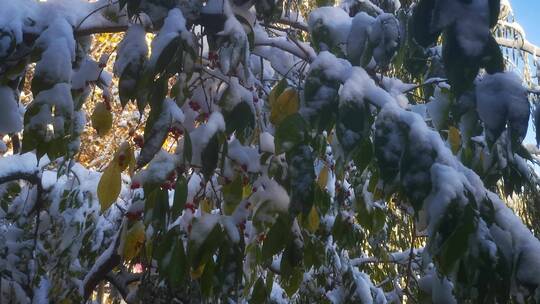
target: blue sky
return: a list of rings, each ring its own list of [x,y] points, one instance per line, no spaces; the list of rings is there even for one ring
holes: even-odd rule
[[[524,29],[526,33],[526,38],[532,43],[536,45],[540,45],[540,0],[509,0],[513,8],[516,20]],[[535,133],[532,124],[532,119],[529,124],[529,129],[526,137],[524,142],[528,144],[536,144]]]
[[[516,20],[520,23],[525,30],[528,40],[537,45],[540,45],[540,0],[509,0],[513,8]]]

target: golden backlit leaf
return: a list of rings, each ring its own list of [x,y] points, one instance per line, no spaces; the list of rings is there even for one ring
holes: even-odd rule
[[[297,92],[292,88],[286,88],[283,92],[271,106],[270,121],[272,124],[277,125],[283,121],[286,117],[299,111],[299,97]]]
[[[97,189],[97,193],[98,197],[101,207],[102,212],[108,209],[117,199],[121,189],[121,174],[120,167],[113,163],[108,166],[103,173],[100,179]]]
[[[125,241],[124,249],[123,253],[123,257],[125,261],[129,261],[136,257],[139,253],[144,243],[145,237],[145,229],[144,225],[141,220],[138,220],[128,229]]]
[[[107,109],[107,105],[103,102],[100,102],[95,105],[95,107],[91,117],[92,126],[96,129],[97,134],[100,136],[104,136],[111,130],[112,126],[113,117],[111,112]]]

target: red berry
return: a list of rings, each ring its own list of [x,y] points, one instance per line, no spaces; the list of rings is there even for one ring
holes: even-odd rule
[[[248,167],[247,169],[247,165],[243,164],[242,166],[241,164],[241,167],[243,171],[247,171]]]
[[[142,212],[128,212],[127,214],[126,212],[126,217],[130,220],[139,220],[141,218]]]
[[[251,205],[251,202],[247,202],[245,206],[245,209],[249,209]]]
[[[136,135],[138,136],[135,136],[133,140],[134,140],[135,144],[141,148],[144,146],[144,138],[140,135]]]
[[[195,213],[195,207],[192,203],[188,203],[185,205],[185,209],[187,209],[191,210],[192,213]]]
[[[201,107],[200,106],[198,103],[192,100],[193,101],[191,101],[188,103],[189,105],[192,109],[192,110],[197,111],[199,111]]]
[[[257,187],[253,187],[252,190],[252,192],[257,192]]]
[[[173,182],[175,181],[176,177],[176,172],[174,171],[172,171],[168,174],[167,179],[168,181]]]
[[[136,182],[132,182],[131,187],[131,189],[136,189],[140,188],[141,184],[140,186],[140,183]]]

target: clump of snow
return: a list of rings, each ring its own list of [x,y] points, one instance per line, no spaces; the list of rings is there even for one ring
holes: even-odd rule
[[[10,88],[6,86],[0,86],[0,97],[1,103],[0,110],[0,133],[9,133],[16,132],[20,131],[23,127],[23,121],[18,101],[15,98],[15,92]]]
[[[329,31],[326,33],[324,32],[320,34],[326,34],[328,39],[332,42],[334,46],[341,46],[344,47],[346,43],[351,27],[351,19],[347,13],[342,9],[338,7],[319,7],[311,12],[308,19],[308,25],[311,33],[313,34],[322,31],[323,29]],[[330,50],[333,46],[321,45],[322,50]]]
[[[260,143],[259,145],[261,152],[267,152],[273,154],[275,153],[274,136],[267,132],[262,132],[259,137]]]
[[[82,61],[78,69],[73,71],[71,79],[72,90],[84,89],[88,84],[92,82],[96,82],[101,75],[102,74],[108,74],[108,71],[103,71],[99,66],[98,62],[94,61],[87,55]]]
[[[127,31],[123,39],[119,45],[118,44],[117,59],[114,65],[114,75],[120,76],[128,65],[133,62],[141,62],[147,57],[148,51],[148,47],[146,41],[146,33],[144,28],[139,24],[132,24]]]
[[[384,67],[389,64],[399,46],[401,38],[400,26],[399,22],[394,15],[385,13],[378,16],[372,24],[369,30],[369,37],[370,43],[374,46],[373,53],[373,57],[378,65]]]
[[[351,28],[348,39],[347,44],[347,53],[348,57],[355,66],[362,63],[363,56],[368,46],[369,40],[369,33],[371,25],[375,22],[375,19],[364,12],[360,12],[356,14],[352,20]]]
[[[210,116],[206,124],[202,125],[190,132],[190,136],[192,143],[192,157],[193,155],[192,163],[197,165],[201,165],[201,155],[202,151],[206,146],[212,137],[219,131],[225,131],[225,122],[223,117],[220,112],[213,112]]]
[[[333,54],[327,51],[323,51],[318,54],[316,59],[311,63],[310,67],[310,71],[317,70],[321,70],[327,78],[331,79],[335,79],[344,82],[349,78],[351,71],[352,66],[348,61],[344,59],[338,58]]]
[[[273,217],[272,215],[277,212],[286,212],[289,206],[290,200],[289,196],[284,188],[277,183],[276,181],[265,176],[258,178],[254,185],[258,190],[252,195],[251,200],[254,205],[254,220],[263,221],[271,221]]]
[[[243,146],[236,138],[231,140],[228,144],[228,156],[237,163],[241,165],[246,167],[248,172],[260,172],[260,158],[258,150],[255,147]]]
[[[427,111],[436,130],[441,130],[446,124],[447,118],[450,105],[450,100],[448,94],[444,94],[440,88],[436,86],[433,97],[430,97],[430,101],[426,105]]]
[[[476,88],[477,111],[486,129],[488,138],[495,141],[506,127],[507,122],[510,130],[510,134],[517,142],[521,143],[526,135],[530,111],[530,105],[528,99],[527,91],[522,85],[520,77],[513,72],[507,72],[505,73],[498,73],[491,75],[485,75],[481,80],[477,81]]]
[[[204,213],[201,217],[197,218],[197,221],[193,223],[192,229],[190,233],[190,240],[194,242],[198,245],[202,244],[206,239],[215,226],[219,224],[221,216],[216,214],[210,214]]]
[[[0,178],[2,178],[18,173],[30,175],[35,175],[45,166],[49,163],[48,158],[44,157],[38,162],[35,154],[29,152],[24,154],[16,155],[11,155],[5,156],[0,158]]]
[[[466,2],[453,0],[447,1],[438,1],[436,2],[434,15],[432,19],[432,27],[439,30],[449,26],[454,26],[458,41],[461,47],[468,56],[477,56],[482,53],[490,35],[489,20],[490,16],[490,12],[488,0],[474,0]]]
[[[150,162],[146,168],[138,172],[133,178],[133,182],[137,182],[141,185],[147,184],[151,184],[155,183],[160,184],[165,181],[170,173],[176,168],[177,158],[175,154],[170,154],[163,150],[160,150],[154,157]]]
[[[152,41],[151,45],[151,49],[152,49],[150,58],[148,62],[149,66],[154,67],[158,59],[161,55],[163,51],[172,40],[180,36],[184,42],[188,43],[188,45],[193,45],[192,37],[189,32],[186,28],[186,21],[180,9],[176,8],[169,11],[168,16],[165,18],[164,23],[160,30],[158,34]]]
[[[384,90],[375,84],[374,80],[369,76],[365,70],[359,67],[352,67],[348,77],[339,92],[341,102],[346,101],[362,102],[366,99],[375,104],[381,105],[387,103],[396,103],[395,99]]]

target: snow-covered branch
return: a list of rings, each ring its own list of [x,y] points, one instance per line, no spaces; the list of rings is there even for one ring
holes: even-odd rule
[[[518,49],[516,50],[521,50],[532,55],[536,57],[540,57],[540,47],[537,46],[533,44],[527,40],[519,39],[518,40],[505,38],[501,37],[496,37],[496,40],[499,45],[504,47]]]

